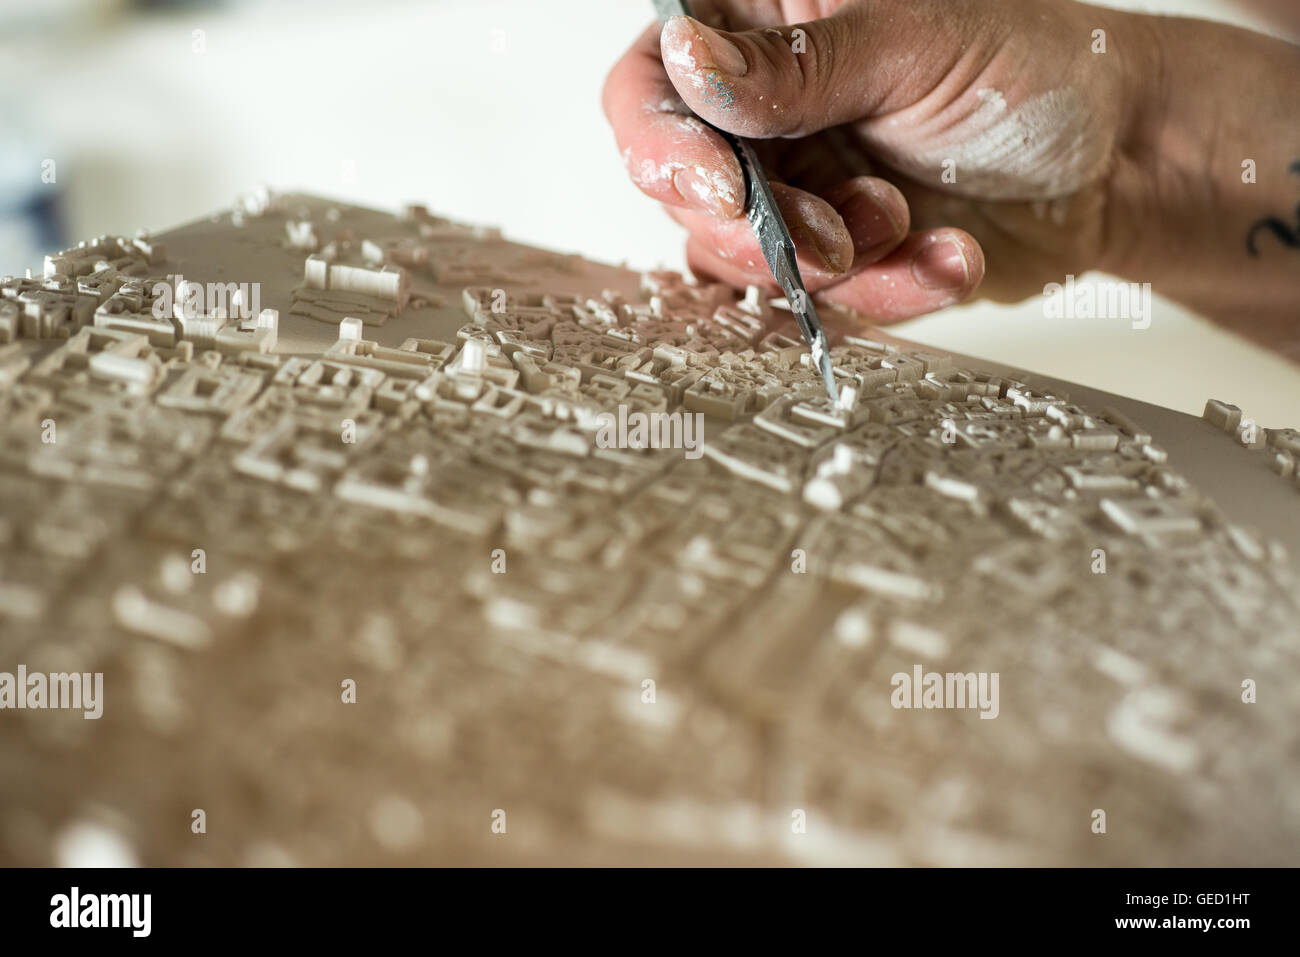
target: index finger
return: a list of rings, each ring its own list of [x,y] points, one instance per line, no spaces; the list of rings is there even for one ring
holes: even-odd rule
[[[745,189],[743,174],[735,154],[722,136],[693,115],[669,80],[660,55],[660,25],[649,26],[611,70],[603,89],[602,104],[632,182],[650,197],[668,205],[704,211],[721,218],[734,218],[743,212]]]

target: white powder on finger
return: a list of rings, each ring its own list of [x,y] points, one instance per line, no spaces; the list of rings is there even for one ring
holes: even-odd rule
[[[666,181],[673,180],[677,172],[688,167],[707,185],[706,189],[728,204],[739,205],[743,202],[743,196],[737,188],[738,184],[743,190],[743,179],[739,184],[723,170],[697,163],[689,164],[675,158],[693,152],[694,138],[709,131],[709,127],[696,116],[684,116],[678,113],[646,110],[645,122],[652,125],[662,137],[666,137],[667,146],[663,151],[665,158],[660,163],[649,158],[635,159],[630,146],[622,150],[623,161],[632,181],[642,189],[659,187]],[[701,200],[707,203],[709,198],[697,183],[695,189]]]

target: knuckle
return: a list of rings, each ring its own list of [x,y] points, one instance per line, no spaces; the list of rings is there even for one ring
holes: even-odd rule
[[[831,21],[820,20],[761,31],[756,38],[755,47],[771,77],[770,87],[774,106],[779,103],[781,109],[773,109],[765,118],[769,134],[780,136],[805,133],[815,128],[825,112],[824,97],[831,88],[839,65],[837,50],[842,47]]]
[[[838,34],[838,22],[833,20],[821,20],[804,25],[808,38],[806,54],[796,57],[805,91],[813,93],[825,93],[832,85],[837,71],[840,67],[841,53],[844,46]]]

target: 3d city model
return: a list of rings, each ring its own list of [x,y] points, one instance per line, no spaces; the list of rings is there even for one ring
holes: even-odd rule
[[[831,401],[784,300],[528,248],[411,206],[398,217],[311,197],[259,192],[217,216],[158,236],[103,237],[47,257],[43,270],[0,280],[0,668],[24,664],[0,677],[0,862],[12,864],[536,864],[681,863],[1207,865],[1288,863],[1300,850],[1300,776],[1292,743],[1300,714],[1300,434],[1212,397],[1203,420],[897,341],[846,314],[825,313],[838,399]]]

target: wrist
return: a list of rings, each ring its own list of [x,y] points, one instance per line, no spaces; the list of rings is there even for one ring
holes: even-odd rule
[[[1101,269],[1131,281],[1152,283],[1153,290],[1275,348],[1283,325],[1294,324],[1296,253],[1270,248],[1268,257],[1252,257],[1245,243],[1253,224],[1266,216],[1288,216],[1295,206],[1298,180],[1285,170],[1300,154],[1300,133],[1288,111],[1300,70],[1300,51],[1285,43],[1237,28],[1192,19],[1119,13],[1115,20],[1127,108],[1121,122],[1108,189],[1108,232]]]
[[[1119,73],[1122,102],[1107,192],[1108,218],[1100,268],[1107,273],[1135,281],[1152,281],[1151,273],[1163,271],[1165,238],[1169,233],[1170,213],[1179,207],[1180,184],[1196,181],[1203,172],[1190,167],[1202,153],[1194,148],[1171,148],[1171,144],[1188,135],[1175,118],[1178,78],[1170,75],[1171,66],[1177,73],[1177,57],[1170,49],[1166,18],[1111,11],[1108,36],[1114,37],[1115,70]]]

